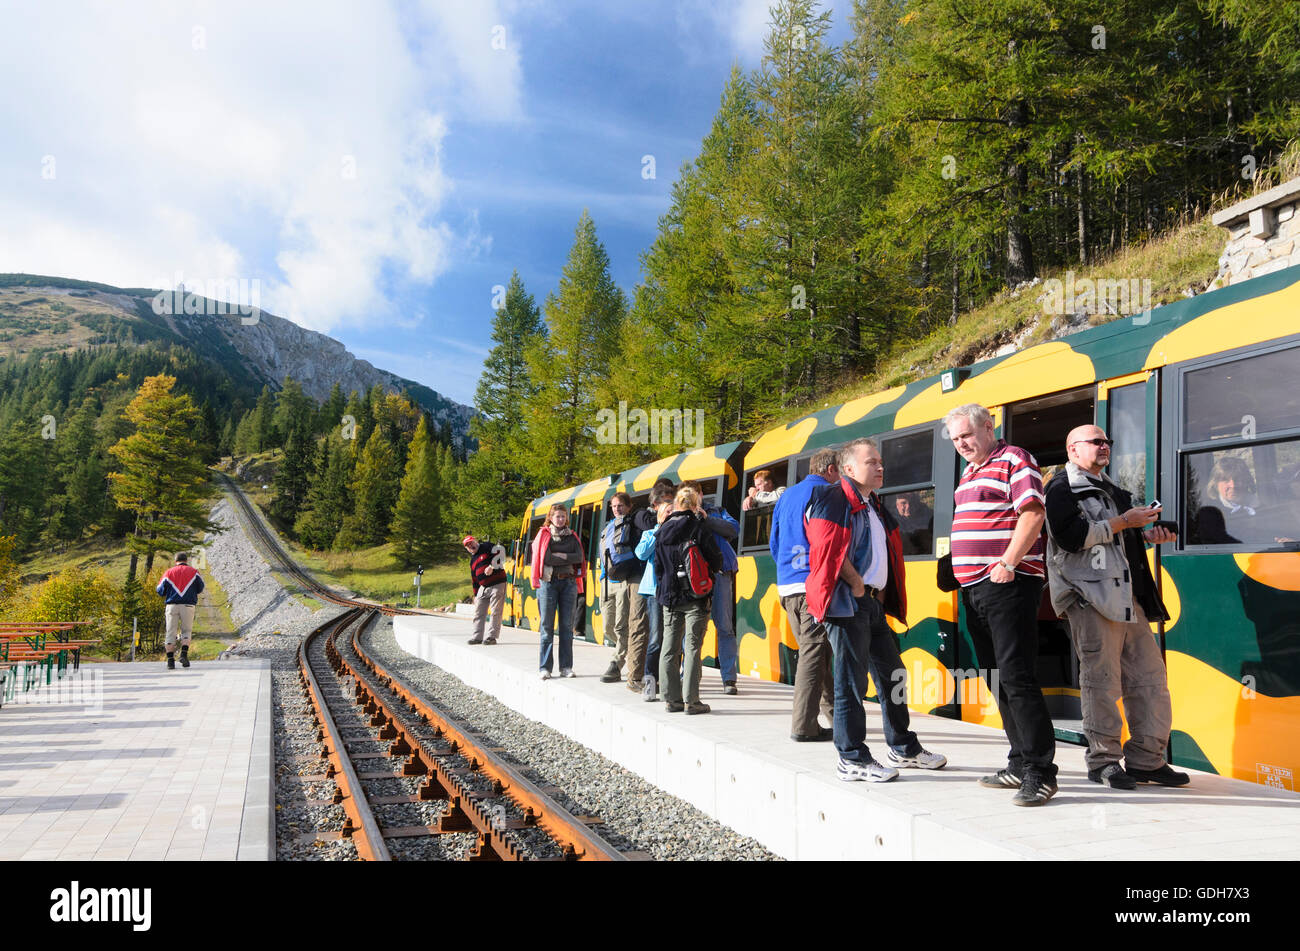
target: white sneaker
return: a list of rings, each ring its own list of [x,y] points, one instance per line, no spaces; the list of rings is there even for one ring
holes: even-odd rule
[[[819,713],[817,717],[817,722],[820,727],[826,729],[833,729],[833,722],[825,716]]]
[[[928,751],[923,748],[913,756],[901,755],[890,749],[887,753],[887,760],[893,767],[911,767],[934,770],[939,769],[946,765],[947,761],[945,756]]]
[[[552,678],[552,675],[550,671],[543,669],[539,670],[539,678],[542,680],[548,680]]]
[[[845,781],[887,782],[897,778],[899,774],[897,770],[883,765],[874,760],[864,763],[847,761],[841,758],[838,762],[836,770],[838,778]]]
[[[643,700],[647,702],[652,702],[657,700],[657,685],[656,678],[650,674],[644,677],[644,683],[642,691]]]
[[[565,678],[575,678],[576,674],[574,672],[571,668],[562,668],[560,672],[560,677]]]

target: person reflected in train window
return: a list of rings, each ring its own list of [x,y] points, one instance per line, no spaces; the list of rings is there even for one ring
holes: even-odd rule
[[[557,633],[559,638],[559,664],[561,677],[574,677],[572,653],[573,620],[577,596],[583,593],[585,557],[580,539],[568,526],[568,513],[562,503],[554,503],[548,512],[547,520],[534,539],[530,581],[538,593],[541,638],[539,675],[542,680],[550,679],[554,669],[553,641]],[[555,625],[557,612],[559,625],[557,632]]]
[[[1228,456],[1218,460],[1211,474],[1207,494],[1212,502],[1217,503],[1223,509],[1226,533],[1245,540],[1254,533],[1254,523],[1250,521],[1256,517],[1256,483],[1248,465],[1240,458]]]
[[[1112,441],[1094,424],[1071,429],[1066,441],[1067,463],[1046,489],[1048,579],[1054,614],[1067,618],[1079,666],[1083,727],[1089,746],[1085,759],[1089,780],[1115,789],[1132,790],[1142,781],[1171,787],[1188,784],[1189,775],[1171,769],[1164,754],[1172,726],[1172,711],[1164,661],[1148,622],[1170,619],[1148,565],[1145,545],[1175,541],[1176,533],[1156,523],[1159,509],[1145,505],[1135,506],[1131,495],[1103,472],[1110,462]],[[1130,737],[1121,744],[1125,715]],[[1117,705],[1122,698],[1124,716]]]
[[[933,510],[921,500],[918,492],[904,492],[892,498],[893,513],[898,524],[904,540],[906,554],[919,554],[928,553],[932,550],[933,528]]]
[[[803,524],[804,513],[814,492],[839,482],[838,448],[828,447],[816,451],[811,458],[809,474],[780,497],[773,511],[769,547],[776,568],[777,590],[798,650],[795,673],[790,739],[797,742],[828,741],[832,738],[833,708],[833,682],[831,649],[824,624],[813,619],[807,607],[806,582],[809,572],[809,545]]]
[[[770,505],[775,503],[785,491],[786,486],[777,486],[770,470],[762,469],[754,473],[754,483],[749,489],[746,497],[742,503],[742,509],[748,511],[757,506]]]

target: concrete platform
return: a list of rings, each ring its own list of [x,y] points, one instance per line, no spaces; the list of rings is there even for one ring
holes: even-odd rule
[[[167,671],[160,662],[134,664],[83,664],[80,678],[68,678],[44,690],[47,703],[20,695],[0,709],[0,860],[269,860],[274,858],[273,733],[269,660],[194,662],[190,668]]]
[[[1300,850],[1300,795],[1193,770],[1190,786],[1171,790],[1148,785],[1131,792],[1110,790],[1087,781],[1083,747],[1057,744],[1060,793],[1039,809],[1013,806],[1012,792],[984,789],[975,780],[1005,765],[1006,741],[1000,730],[914,713],[913,726],[928,749],[947,755],[949,766],[939,771],[906,770],[889,784],[844,783],[835,777],[836,752],[830,743],[794,743],[788,739],[792,687],[741,678],[738,697],[724,696],[717,671],[706,667],[701,697],[714,711],[701,717],[667,713],[662,702],[648,703],[619,685],[599,681],[613,650],[579,641],[574,646],[576,679],[538,680],[538,634],[506,627],[497,646],[469,646],[470,623],[464,618],[399,616],[394,619],[397,642],[407,651],[433,663],[530,718],[546,723],[781,855],[793,859],[1293,859]],[[868,708],[868,742],[877,756],[884,752],[878,711]]]

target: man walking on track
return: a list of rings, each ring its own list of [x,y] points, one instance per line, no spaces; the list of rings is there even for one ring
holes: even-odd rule
[[[165,600],[165,644],[167,669],[175,669],[174,649],[179,636],[181,646],[180,659],[182,667],[189,668],[188,650],[190,643],[198,595],[204,590],[204,583],[197,570],[189,565],[187,553],[181,552],[175,555],[175,564],[164,573],[156,590]]]
[[[461,542],[471,557],[471,578],[474,590],[474,610],[473,635],[468,644],[496,644],[499,636],[503,618],[507,576],[503,568],[494,563],[497,547],[486,541],[479,543],[473,535],[467,535]],[[484,639],[484,630],[489,609],[491,613],[491,626],[489,635]]]

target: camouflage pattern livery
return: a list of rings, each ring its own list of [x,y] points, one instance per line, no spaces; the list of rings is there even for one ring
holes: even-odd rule
[[[645,491],[661,473],[677,481],[702,473],[725,476],[728,508],[742,520],[736,615],[741,675],[791,683],[799,655],[779,598],[761,513],[737,511],[756,469],[777,471],[779,485],[801,480],[812,452],[866,435],[880,441],[887,469],[881,497],[905,493],[931,514],[906,561],[907,624],[897,624],[909,677],[909,702],[913,709],[1001,727],[986,673],[978,670],[957,595],[937,590],[936,560],[947,552],[953,491],[964,465],[947,438],[941,419],[953,407],[974,402],[989,407],[999,434],[1034,453],[1045,469],[1074,425],[1096,422],[1116,441],[1110,474],[1141,499],[1163,501],[1163,518],[1178,521],[1180,540],[1147,553],[1172,619],[1152,626],[1165,655],[1175,720],[1170,748],[1172,763],[1293,790],[1300,765],[1300,394],[1300,267],[1293,267],[1052,341],[830,407],[761,434],[753,444],[738,443],[687,453],[538,499],[524,515],[522,543],[553,500],[593,512],[598,533],[613,491]],[[1257,539],[1210,536],[1207,491],[1229,455],[1252,465],[1261,490]],[[1046,610],[1040,673],[1060,738],[1079,741],[1077,667],[1066,635],[1050,633],[1057,621]],[[536,601],[525,580],[514,588],[515,620],[536,628]],[[600,640],[598,585],[589,584],[587,638]]]

